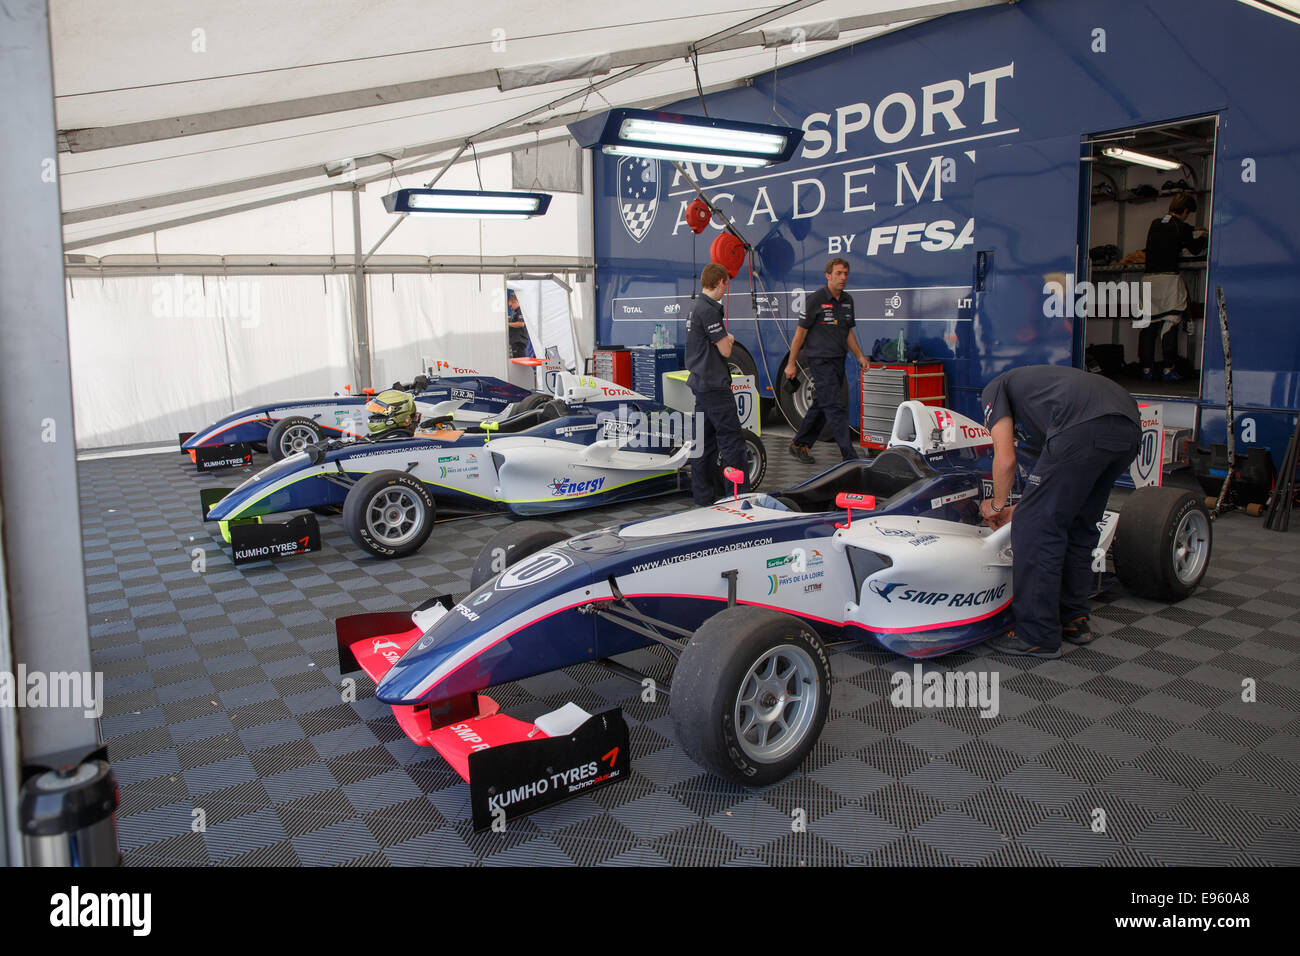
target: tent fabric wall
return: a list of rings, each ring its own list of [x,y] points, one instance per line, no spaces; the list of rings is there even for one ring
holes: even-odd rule
[[[352,380],[352,346],[348,320],[350,300],[347,277],[268,276],[233,279],[166,276],[96,280],[68,279],[68,314],[77,447],[92,448],[175,440],[177,432],[197,429],[238,408],[272,399],[330,394]]]
[[[425,360],[446,362],[500,378],[506,378],[507,351],[504,282],[499,276],[427,275],[386,275],[367,278],[367,297],[371,339],[373,380],[377,388],[399,381],[408,382],[425,367]]]

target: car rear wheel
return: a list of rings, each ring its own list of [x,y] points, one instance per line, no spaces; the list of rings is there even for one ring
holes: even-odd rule
[[[1208,567],[1212,544],[1212,527],[1208,512],[1201,500],[1190,492],[1170,487],[1143,487],[1134,491],[1123,503],[1112,550],[1117,575],[1126,588],[1137,595],[1158,600],[1178,601],[1188,597],[1200,583]]]
[[[392,469],[373,473],[358,481],[349,491],[344,503],[343,516],[345,527],[356,544],[371,555],[382,558],[398,558],[419,550],[431,533],[436,512],[435,501],[426,484],[409,474]]]
[[[788,352],[782,359],[779,373],[776,400],[777,406],[786,422],[797,432],[812,408],[814,393],[812,378],[805,365],[799,363],[799,387],[792,391],[787,388],[784,370],[789,361]],[[818,436],[818,441],[834,441],[830,427],[827,423]],[[843,402],[847,408],[849,401],[849,389],[846,381],[842,394]],[[850,433],[857,431],[851,424]]]
[[[670,711],[679,743],[696,762],[721,777],[750,787],[777,782],[799,766],[816,743],[829,712],[830,676],[829,658],[816,634],[798,618],[764,608],[737,605],[712,616],[695,632],[682,653],[672,679]]]
[[[319,425],[311,419],[298,416],[293,416],[281,420],[271,429],[267,441],[267,449],[272,459],[278,461],[292,454],[303,451],[308,446],[321,441],[323,433]]]
[[[470,587],[473,592],[514,564],[529,556],[568,539],[570,535],[558,527],[539,521],[514,522],[493,537],[481,550],[471,572]]]
[[[765,475],[767,462],[765,447],[761,439],[749,429],[741,429],[745,447],[745,461],[744,466],[748,486],[751,491],[756,490]],[[715,463],[720,475],[724,466],[720,453]],[[731,495],[731,484],[724,479],[723,484],[725,495]]]

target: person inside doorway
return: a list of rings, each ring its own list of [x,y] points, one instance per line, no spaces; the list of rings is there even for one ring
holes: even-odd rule
[[[1188,308],[1188,291],[1178,269],[1183,248],[1197,256],[1205,250],[1209,233],[1204,229],[1195,229],[1186,221],[1197,208],[1196,200],[1190,193],[1182,192],[1172,198],[1167,214],[1151,223],[1146,240],[1144,278],[1150,289],[1150,314],[1147,325],[1139,332],[1139,361],[1144,381],[1153,381],[1155,377],[1155,348],[1157,337],[1161,339],[1164,381],[1175,382],[1182,380],[1175,367],[1178,362],[1178,333]]]
[[[507,289],[507,323],[510,358],[523,358],[531,353],[531,343],[518,298],[513,289]]]

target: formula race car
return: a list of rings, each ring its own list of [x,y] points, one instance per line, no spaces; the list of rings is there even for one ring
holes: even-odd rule
[[[197,465],[202,458],[208,468],[248,462],[247,449],[236,449],[236,455],[229,446],[244,445],[269,452],[274,461],[328,438],[366,438],[366,395],[335,395],[331,397],[288,401],[255,406],[234,413],[190,436],[182,436],[181,451],[188,452]],[[417,406],[424,418],[452,414],[457,422],[469,424],[502,414],[507,408],[534,393],[503,380],[479,374],[472,369],[447,367],[451,375],[418,376],[409,384],[394,383],[393,389],[412,392]]]
[[[341,507],[345,525],[357,545],[376,557],[400,557],[418,550],[430,534],[438,507],[535,515],[637,499],[681,490],[687,478],[681,472],[692,451],[678,416],[636,392],[600,379],[565,372],[557,377],[557,389],[564,398],[533,395],[513,407],[510,416],[455,429],[446,418],[423,423],[434,426],[411,437],[400,436],[360,442],[329,442],[310,446],[257,473],[235,489],[205,491],[205,519],[226,523],[299,509],[325,510]],[[761,483],[767,456],[760,438],[746,431],[747,471],[751,488]]]
[[[336,622],[342,663],[361,667],[377,682],[376,698],[392,706],[410,739],[455,754],[443,728],[456,722],[490,743],[488,731],[504,720],[476,696],[488,687],[658,643],[677,657],[669,705],[680,744],[698,763],[724,778],[752,786],[776,781],[799,765],[814,744],[827,717],[831,680],[827,641],[854,638],[912,658],[936,657],[985,640],[1009,628],[1012,591],[1011,525],[992,531],[980,523],[978,504],[990,491],[991,438],[982,426],[955,413],[909,401],[899,406],[889,447],[872,461],[844,462],[776,495],[752,494],[659,518],[570,537],[549,524],[522,521],[487,543],[473,570],[470,593],[458,602],[440,595],[409,614],[359,615]],[[1190,594],[1205,573],[1211,549],[1210,519],[1198,496],[1172,488],[1138,488],[1099,524],[1099,547],[1109,551],[1121,580],[1138,595],[1176,601]]]

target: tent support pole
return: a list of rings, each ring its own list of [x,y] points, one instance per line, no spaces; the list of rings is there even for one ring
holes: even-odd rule
[[[362,249],[360,199],[360,188],[355,188],[351,191],[354,247],[353,287],[354,298],[353,303],[354,338],[358,381],[358,390],[372,387],[371,353],[368,330],[365,277],[365,256]]]
[[[68,801],[93,796],[76,771],[107,757],[98,739],[97,707],[103,712],[91,658],[75,446],[68,327],[55,147],[54,91],[46,0],[6,2],[4,53],[0,57],[0,89],[7,90],[5,111],[0,111],[0,206],[5,212],[5,235],[0,241],[0,422],[0,461],[0,538],[4,554],[0,564],[0,666],[11,676],[24,670],[28,678],[18,678],[18,695],[28,693],[28,679],[42,675],[51,692],[44,706],[2,706],[0,715],[0,852],[5,862],[32,865],[69,865],[68,848],[75,845],[81,866],[115,865],[118,851],[111,813],[86,824],[70,822],[53,835],[19,837],[19,786],[40,772],[43,786],[56,779],[69,781],[47,790],[47,797]],[[67,769],[67,777],[56,777],[55,768]]]

